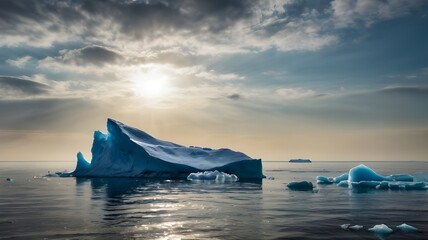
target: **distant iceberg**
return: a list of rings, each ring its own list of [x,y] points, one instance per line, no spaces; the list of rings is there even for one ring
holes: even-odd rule
[[[313,162],[309,159],[290,159],[289,162],[292,163],[310,163]]]
[[[210,171],[217,171],[229,174],[233,174],[242,179],[263,179],[261,159],[253,159],[243,153],[230,150],[225,148],[214,150],[210,148],[192,147],[188,147],[165,141],[159,140],[140,130],[126,125],[118,121],[108,118],[107,123],[108,134],[104,134],[99,131],[94,131],[94,138],[92,148],[92,158],[91,162],[87,161],[80,152],[77,155],[77,165],[75,170],[71,175],[77,177],[140,177],[163,178],[179,178],[186,179],[189,174],[197,172]]]

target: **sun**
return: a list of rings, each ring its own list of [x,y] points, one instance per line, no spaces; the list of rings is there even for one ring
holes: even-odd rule
[[[145,71],[139,71],[131,75],[131,80],[135,91],[137,95],[145,98],[152,99],[156,99],[165,98],[169,91],[169,76],[161,71],[159,70],[149,70]]]

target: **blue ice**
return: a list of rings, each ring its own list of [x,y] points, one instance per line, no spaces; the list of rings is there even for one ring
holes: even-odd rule
[[[262,173],[262,164],[261,159],[254,159],[243,153],[224,148],[218,149],[214,149],[203,147],[188,147],[170,142],[157,139],[145,132],[112,119],[107,119],[107,126],[108,133],[106,134],[95,130],[93,143],[91,151],[92,155],[91,161],[87,161],[80,152],[77,155],[77,165],[75,171],[71,174],[76,177],[138,177],[161,178],[185,178],[191,173],[207,171],[213,171],[226,172],[230,174],[234,174],[241,179],[261,179],[264,177]]]
[[[405,223],[402,224],[398,226],[395,226],[403,232],[407,232],[408,233],[413,232],[417,232],[418,230],[418,229],[412,226]]]

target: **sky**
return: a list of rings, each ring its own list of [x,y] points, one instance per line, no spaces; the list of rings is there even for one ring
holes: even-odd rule
[[[261,1],[229,0],[204,1],[192,0],[59,1],[1,0],[0,6],[0,161],[75,161],[77,151],[81,151],[89,159],[94,129],[106,132],[106,118],[112,118],[145,131],[158,138],[180,144],[233,149],[264,160],[287,160],[291,158],[309,158],[315,161],[369,161],[428,160],[428,1],[410,0],[340,0],[326,1],[266,0]]]

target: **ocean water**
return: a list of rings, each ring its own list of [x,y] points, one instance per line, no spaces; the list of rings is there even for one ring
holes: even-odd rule
[[[30,162],[0,162],[0,239],[343,239],[379,239],[366,229],[375,225],[383,223],[393,228],[395,232],[387,239],[428,239],[428,191],[373,191],[358,193],[334,185],[316,186],[315,192],[295,192],[286,189],[286,183],[295,180],[308,180],[314,183],[316,175],[336,176],[359,164],[358,162],[315,162],[310,164],[281,162],[263,162],[264,174],[269,178],[259,182],[245,182],[223,183],[135,179],[125,178],[93,179],[58,178],[42,178],[46,173],[65,169],[72,170],[75,163],[65,162],[54,163]],[[414,174],[423,180],[428,182],[428,162],[366,162],[365,164],[382,174],[403,173]],[[397,231],[395,226],[406,223],[417,227],[421,232],[405,234]],[[339,225],[347,223],[363,225],[364,229],[357,231],[342,230]],[[6,181],[10,177],[14,181]]]

